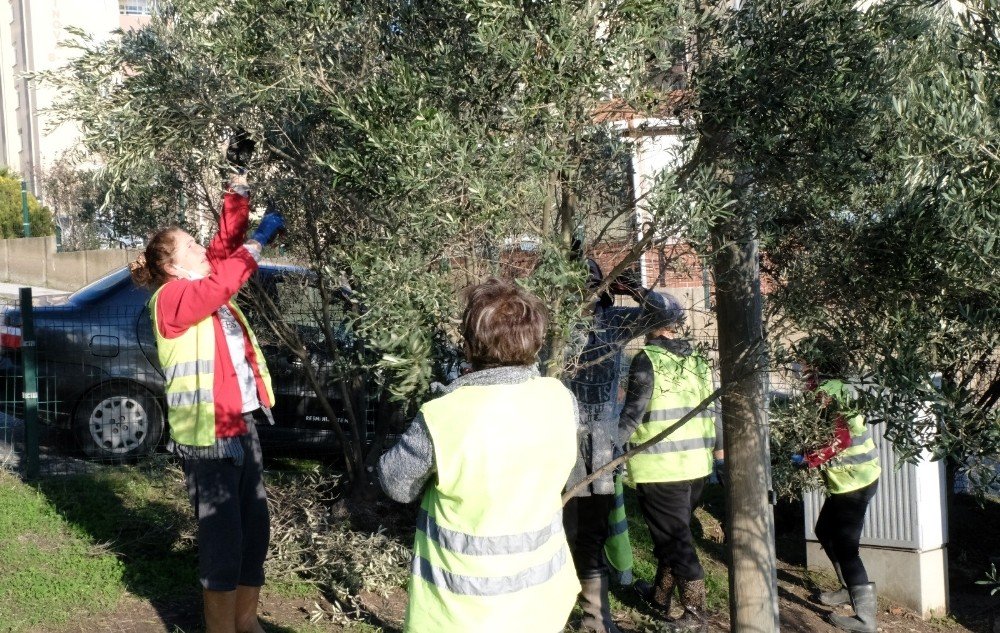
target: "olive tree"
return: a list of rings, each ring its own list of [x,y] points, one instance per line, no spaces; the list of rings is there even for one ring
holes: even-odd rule
[[[297,356],[332,420],[340,413],[324,394],[340,392],[347,425],[336,425],[350,478],[363,483],[381,445],[366,447],[361,375],[379,376],[384,391],[403,404],[417,402],[433,380],[444,379],[457,346],[458,289],[492,275],[518,276],[549,305],[551,320],[544,371],[557,376],[573,361],[572,332],[586,325],[591,297],[633,264],[648,246],[677,233],[679,195],[667,177],[649,201],[646,226],[636,226],[628,158],[632,149],[595,113],[603,103],[627,103],[629,111],[651,111],[660,95],[649,89],[650,44],[679,38],[672,4],[645,0],[566,3],[220,0],[179,0],[163,4],[148,26],[97,43],[78,32],[72,43],[80,53],[65,70],[44,76],[66,95],[56,111],[81,125],[84,145],[113,186],[111,198],[135,186],[152,165],[169,173],[190,202],[209,218],[221,193],[222,146],[240,128],[258,143],[250,170],[257,196],[276,200],[288,218],[286,253],[312,270],[321,300],[315,306],[322,350],[274,317],[275,332]],[[621,251],[602,288],[586,289],[586,266],[572,242],[581,235],[588,245],[618,246]],[[319,353],[339,370],[313,370]],[[343,288],[350,288],[346,311],[330,308],[344,299]]]
[[[774,255],[770,272],[776,288],[771,301],[776,327],[837,339],[842,353],[867,387],[862,392],[870,420],[887,424],[886,433],[903,458],[915,459],[925,450],[935,459],[947,459],[951,476],[960,468],[973,468],[982,484],[993,481],[993,467],[980,459],[1000,453],[997,401],[1000,396],[1000,367],[996,351],[999,335],[996,233],[998,155],[995,141],[1000,103],[996,97],[1000,57],[996,30],[997,6],[970,2],[968,13],[955,15],[947,6],[902,7],[885,49],[895,71],[888,74],[891,109],[870,122],[881,142],[867,149],[870,174],[853,188],[847,205],[802,208],[799,220],[783,225],[768,248]]]
[[[980,114],[957,112],[961,127],[933,117],[935,102],[957,109],[961,94],[995,109],[996,90],[987,91],[988,62],[972,58],[994,32],[971,19],[948,31],[960,47],[937,47],[921,32],[927,17],[913,8],[876,5],[864,12],[841,0],[759,1],[726,6],[692,1],[613,0],[602,2],[173,0],[147,26],[98,43],[76,33],[80,55],[63,71],[46,76],[67,96],[57,111],[80,124],[85,146],[121,192],[152,166],[167,172],[207,217],[217,207],[225,141],[239,127],[257,142],[258,152],[250,167],[257,197],[277,200],[288,216],[287,252],[310,268],[318,286],[313,340],[274,314],[274,332],[298,358],[333,420],[339,412],[324,395],[339,391],[349,424],[338,426],[348,474],[361,484],[381,446],[365,447],[357,376],[374,374],[399,402],[415,403],[455,358],[458,289],[490,275],[520,276],[552,310],[545,372],[556,376],[573,364],[572,332],[587,325],[590,301],[649,248],[678,239],[701,256],[714,273],[729,469],[733,559],[731,623],[736,630],[774,630],[776,609],[763,373],[769,344],[795,333],[832,330],[880,374],[885,394],[913,399],[925,389],[930,368],[912,363],[962,337],[960,328],[926,346],[943,307],[941,266],[974,272],[961,287],[970,295],[990,265],[988,236],[975,254],[944,250],[922,260],[939,224],[954,241],[975,236],[994,207],[971,211],[966,166],[971,152],[985,163],[992,146],[976,143]],[[663,174],[644,201],[644,225],[637,224],[628,158],[632,148],[606,124],[609,106],[623,118],[653,116],[673,118],[684,139],[676,170]],[[600,289],[586,289],[586,268],[572,242],[579,235],[590,245],[620,247],[617,263]],[[929,116],[940,139],[962,137],[949,164],[925,138]],[[761,262],[771,291],[765,299],[758,288]],[[916,308],[916,296],[925,297],[939,312]],[[317,356],[336,360],[335,372],[315,363]],[[892,371],[899,359],[913,359],[903,372]],[[941,384],[963,385],[961,371]],[[948,69],[939,80],[932,70],[940,62]],[[991,309],[983,301],[960,311]],[[947,209],[971,213],[956,221]]]

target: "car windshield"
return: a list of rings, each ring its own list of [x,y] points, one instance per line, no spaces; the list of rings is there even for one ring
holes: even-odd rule
[[[104,295],[110,290],[121,283],[131,275],[127,266],[116,270],[96,280],[73,293],[70,297],[70,301],[81,303],[88,303]]]

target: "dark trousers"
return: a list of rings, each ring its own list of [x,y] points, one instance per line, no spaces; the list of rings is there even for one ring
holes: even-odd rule
[[[653,553],[659,564],[670,569],[674,577],[683,580],[699,580],[704,578],[704,571],[696,553],[690,526],[694,511],[700,500],[705,482],[704,478],[687,481],[637,484],[637,492],[639,504],[649,530],[654,546]]]
[[[216,591],[234,591],[238,585],[257,587],[264,585],[264,565],[270,537],[269,514],[263,478],[262,456],[255,425],[251,422],[248,426],[248,434],[240,438],[244,453],[243,464],[237,466],[234,459],[184,459],[183,467],[189,495],[196,517],[200,582],[205,589]]]
[[[866,511],[877,489],[877,481],[868,486],[851,492],[839,494],[829,494],[820,512],[815,528],[816,537],[833,564],[839,564],[847,586],[851,587],[865,584],[870,581],[859,554],[859,543]]]
[[[614,495],[591,495],[583,497],[574,497],[564,506],[563,513],[564,528],[578,577],[584,579],[597,577],[606,573],[606,565],[603,550],[605,544],[609,537],[609,516],[614,507],[615,499]]]

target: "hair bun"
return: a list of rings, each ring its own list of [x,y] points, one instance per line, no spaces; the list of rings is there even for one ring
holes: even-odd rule
[[[129,268],[130,272],[134,272],[138,270],[142,269],[146,267],[146,258],[144,253],[140,253],[138,257],[134,261],[129,263]]]

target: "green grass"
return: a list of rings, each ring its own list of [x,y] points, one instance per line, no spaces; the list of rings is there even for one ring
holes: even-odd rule
[[[198,584],[193,523],[180,471],[159,459],[137,466],[105,469],[91,474],[46,479],[31,487],[8,474],[0,473],[0,601],[0,633],[19,633],[33,627],[55,627],[71,619],[115,611],[118,600],[126,591],[151,602],[196,599]],[[728,603],[728,580],[718,520],[723,503],[721,488],[709,485],[693,525],[701,561],[706,570],[709,609],[725,610]],[[652,580],[656,567],[650,538],[633,492],[627,489],[626,502],[637,578]],[[317,596],[315,585],[296,578],[270,577],[267,592],[288,600],[307,600]],[[631,588],[615,588],[611,607],[639,622],[652,615]],[[314,633],[328,628],[302,622],[291,628],[272,625],[269,630],[284,633]],[[292,472],[274,476],[276,480],[312,468],[309,462],[292,462]],[[381,629],[359,621],[345,630],[368,633]]]
[[[65,623],[114,614],[120,599],[127,593],[157,605],[200,604],[194,522],[181,473],[165,455],[134,466],[108,468],[81,475],[50,477],[28,486],[10,473],[0,471],[0,633],[20,633],[30,630],[60,630]],[[280,600],[313,600],[319,596],[316,586],[297,577],[282,577],[270,575],[266,591]],[[303,621],[290,625],[263,623],[268,633],[317,633],[330,630],[329,623],[313,624]],[[307,460],[280,462],[281,471],[273,477],[275,481],[311,472],[316,466]],[[381,630],[366,623],[352,623],[345,631],[368,633]],[[194,633],[179,628],[174,633]]]
[[[17,633],[39,625],[63,623],[80,612],[96,612],[113,608],[123,593],[124,566],[113,553],[102,547],[86,532],[65,519],[45,496],[25,485],[8,473],[0,471],[0,579],[0,632]]]
[[[92,474],[44,479],[37,486],[67,523],[96,542],[105,543],[124,566],[122,582],[130,592],[147,599],[168,599],[188,595],[197,587],[196,545],[193,536],[193,522],[180,472],[155,461],[141,466],[106,469]]]
[[[315,584],[296,578],[268,578],[267,591],[272,594],[287,599],[310,599],[315,597],[317,593],[317,588]]]

